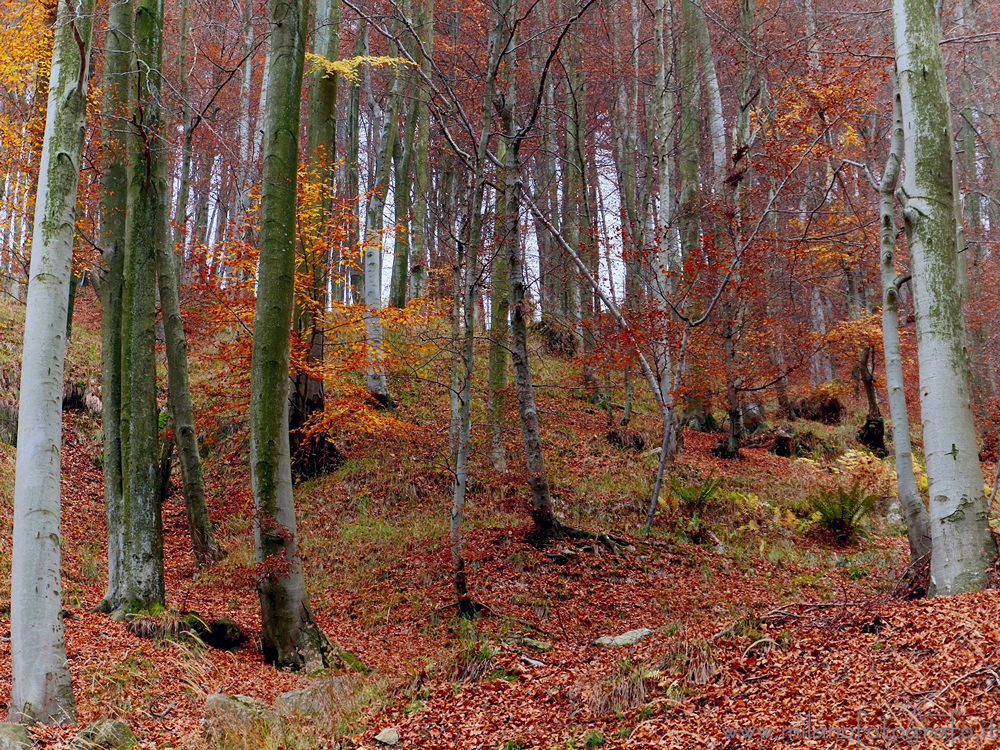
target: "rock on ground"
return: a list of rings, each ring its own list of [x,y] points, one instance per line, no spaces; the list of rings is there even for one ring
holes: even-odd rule
[[[128,726],[121,721],[105,718],[92,723],[79,732],[71,743],[72,750],[129,750],[139,743]]]
[[[634,645],[636,643],[653,634],[653,631],[646,628],[639,628],[614,637],[610,636],[605,636],[597,638],[592,644],[603,647],[617,647]]]
[[[22,724],[0,723],[0,750],[26,750],[34,745],[26,728]]]
[[[388,728],[383,730],[373,739],[378,742],[390,746],[396,745],[399,741],[399,736],[398,731],[394,728]]]
[[[207,750],[276,750],[283,742],[282,723],[278,713],[249,697],[218,693],[207,696],[202,723],[203,737]]]

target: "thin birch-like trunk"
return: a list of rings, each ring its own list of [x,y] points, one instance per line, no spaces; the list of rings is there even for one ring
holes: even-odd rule
[[[900,97],[895,91],[890,150],[879,186],[880,202],[880,262],[883,291],[883,307],[882,316],[887,395],[893,430],[893,441],[897,481],[897,492],[905,513],[911,560],[915,561],[932,551],[929,515],[918,490],[914,476],[899,334],[899,279],[895,267],[895,243],[897,231],[894,216],[895,191],[898,183],[904,140]]]
[[[490,463],[495,471],[506,472],[506,456],[504,436],[504,420],[503,393],[507,386],[509,322],[508,275],[507,257],[510,252],[506,245],[509,239],[506,235],[506,210],[503,190],[498,190],[496,199],[495,242],[490,271],[491,277],[491,309],[487,414],[487,425]],[[498,160],[505,164],[507,159],[505,143],[501,140],[498,150]],[[505,171],[499,169],[497,183],[501,186]]]
[[[462,525],[467,484],[470,451],[472,383],[474,369],[475,339],[474,313],[479,284],[478,258],[482,235],[483,201],[485,190],[485,173],[495,97],[495,82],[499,62],[505,51],[501,46],[501,28],[509,9],[508,0],[504,0],[504,4],[499,8],[488,46],[488,66],[483,101],[483,110],[480,135],[476,156],[476,169],[471,197],[469,239],[467,245],[463,313],[463,331],[460,368],[461,384],[459,392],[458,424],[455,477],[450,523],[450,540],[455,591],[459,599],[459,612],[468,616],[474,613],[469,598],[463,551]]]
[[[422,297],[425,293],[429,262],[428,243],[428,193],[430,185],[430,169],[428,155],[430,128],[430,91],[426,82],[430,78],[432,70],[431,61],[434,36],[434,0],[417,0],[417,18],[423,56],[419,58],[422,75],[418,77],[416,109],[417,117],[417,129],[414,147],[414,196],[412,216],[412,251],[410,263],[410,299]]]
[[[367,308],[365,318],[368,367],[367,378],[369,392],[382,406],[389,406],[393,403],[388,388],[384,363],[385,354],[381,319],[379,313],[382,307],[382,268],[384,211],[392,170],[392,150],[397,137],[399,109],[402,97],[401,88],[403,77],[397,72],[383,119],[383,127],[374,161],[373,177],[374,181],[368,203],[364,249],[364,301]]]
[[[162,241],[157,244],[157,274],[166,349],[169,398],[172,425],[182,477],[183,493],[193,557],[199,567],[221,560],[225,553],[216,540],[208,510],[188,373],[187,343],[180,306],[178,261],[170,241],[169,225],[162,228]],[[164,210],[163,221],[168,221]]]

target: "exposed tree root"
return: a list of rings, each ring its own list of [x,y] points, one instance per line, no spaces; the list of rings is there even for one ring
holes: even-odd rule
[[[630,541],[603,531],[594,532],[569,525],[555,517],[542,527],[536,522],[534,531],[526,536],[526,541],[537,549],[541,549],[547,546],[551,541],[563,539],[583,539],[595,541],[603,545],[613,554],[618,555],[622,553],[623,549],[633,545]]]

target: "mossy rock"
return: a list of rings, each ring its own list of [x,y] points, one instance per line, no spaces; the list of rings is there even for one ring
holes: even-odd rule
[[[204,746],[209,750],[276,750],[284,745],[282,721],[278,714],[252,698],[245,696],[232,696],[222,693],[207,696],[204,715],[202,722]]]
[[[0,750],[27,750],[33,747],[33,741],[25,726],[14,723],[0,723]]]
[[[105,718],[92,723],[79,732],[71,743],[72,750],[128,750],[138,745],[138,741],[128,726],[121,721]]]

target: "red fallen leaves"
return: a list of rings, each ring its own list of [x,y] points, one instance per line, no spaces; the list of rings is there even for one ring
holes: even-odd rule
[[[805,573],[831,581],[839,599],[861,601],[873,593],[823,564],[775,563],[756,557],[743,567],[715,551],[687,545],[643,546],[623,557],[579,551],[560,564],[522,542],[530,527],[525,517],[512,517],[511,527],[470,529],[467,547],[474,597],[500,616],[477,620],[475,642],[500,645],[487,680],[453,684],[446,672],[461,644],[452,615],[447,544],[439,538],[401,538],[378,549],[357,547],[344,554],[333,517],[353,512],[349,491],[331,484],[301,497],[302,524],[331,542],[324,550],[306,551],[314,608],[323,629],[377,670],[388,698],[373,703],[352,742],[370,748],[375,733],[391,725],[399,730],[402,748],[497,748],[508,742],[535,748],[581,746],[588,731],[602,732],[608,747],[732,747],[755,744],[725,736],[724,728],[793,727],[809,712],[814,726],[847,726],[865,709],[877,720],[906,727],[946,725],[953,713],[968,725],[982,728],[1000,696],[1000,683],[991,672],[1000,638],[1000,605],[995,592],[931,602],[858,604],[812,609],[788,605],[769,618],[790,580]],[[99,471],[70,430],[66,434],[64,561],[71,618],[65,625],[81,723],[110,715],[124,719],[148,746],[195,746],[205,694],[216,690],[245,694],[270,703],[280,692],[307,684],[306,678],[272,670],[253,646],[233,654],[210,651],[197,655],[132,637],[119,624],[85,610],[103,594],[103,503]],[[234,618],[251,634],[259,631],[258,603],[252,585],[252,566],[233,558],[194,576],[182,504],[175,496],[164,506],[170,606]],[[689,435],[683,464],[705,470],[751,471],[763,481],[788,469],[787,462],[749,448],[754,460],[723,465],[707,456],[712,436]],[[231,487],[211,507],[234,550],[249,542],[244,476],[230,474],[210,486]],[[638,668],[663,674],[643,679],[643,703],[617,711],[599,709],[597,697]],[[492,493],[489,482],[472,495],[495,514],[526,506],[511,473],[503,476],[505,492]],[[600,649],[589,645],[595,637],[645,626],[657,631],[651,638],[627,649]],[[699,648],[712,657],[715,671],[704,685],[684,681],[682,655]],[[346,570],[363,555],[374,567],[371,580],[345,588]],[[38,727],[34,734],[43,747],[65,742],[75,729]],[[723,634],[734,622],[753,615],[763,622],[755,635]],[[877,538],[866,543],[873,554],[904,553],[903,541]],[[552,652],[536,653],[511,641],[519,633],[553,643]],[[427,513],[431,500],[414,498],[390,509],[384,513]],[[9,682],[9,644],[0,643],[0,692]],[[781,649],[747,651],[761,637],[790,644]],[[409,468],[401,448],[390,467],[397,476]],[[796,540],[822,558],[833,554],[810,540]],[[770,742],[767,747],[802,746],[804,742]],[[878,618],[883,624],[877,633],[863,630]],[[163,717],[151,714],[173,704]]]

